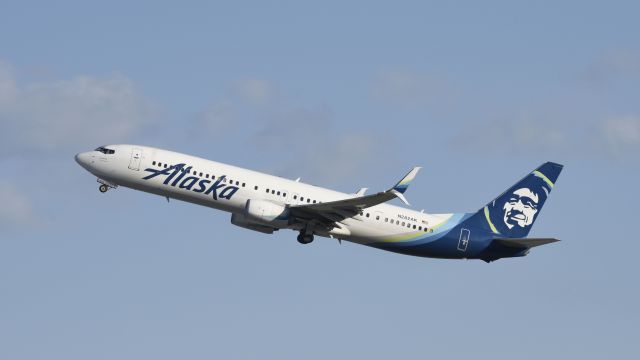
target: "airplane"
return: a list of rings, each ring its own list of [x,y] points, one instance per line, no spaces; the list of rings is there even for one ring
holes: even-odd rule
[[[431,214],[388,204],[389,200],[398,199],[409,206],[404,194],[421,167],[415,167],[391,188],[366,196],[367,188],[362,188],[352,195],[304,183],[300,179],[292,180],[172,151],[140,145],[107,145],[75,155],[76,162],[97,178],[100,192],[105,193],[120,186],[183,201],[229,212],[233,225],[267,234],[283,229],[298,231],[297,241],[302,244],[310,244],[316,235],[355,243],[402,254],[441,259],[480,259],[488,263],[503,258],[526,256],[533,247],[560,241],[554,238],[526,238],[559,176],[563,166],[552,162],[544,163],[478,211],[465,213]]]

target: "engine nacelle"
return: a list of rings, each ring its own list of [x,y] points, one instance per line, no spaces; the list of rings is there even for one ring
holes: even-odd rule
[[[249,199],[246,203],[244,216],[249,221],[275,227],[286,227],[289,221],[289,209],[284,205],[264,200],[254,199]]]
[[[272,227],[251,222],[243,215],[234,213],[231,217],[231,224],[244,228],[264,233],[268,234],[272,234],[276,229]]]

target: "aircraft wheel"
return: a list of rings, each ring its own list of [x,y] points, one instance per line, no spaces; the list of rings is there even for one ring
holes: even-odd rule
[[[312,242],[314,238],[312,234],[301,234],[297,236],[297,241],[302,244],[308,244]]]
[[[106,193],[108,191],[109,187],[107,185],[103,184],[99,186],[99,191],[102,193]]]

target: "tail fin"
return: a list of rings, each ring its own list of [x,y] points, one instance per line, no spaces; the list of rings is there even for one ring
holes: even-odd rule
[[[552,162],[546,162],[503,193],[478,212],[484,212],[484,217],[491,232],[500,237],[517,238],[526,237],[535,221],[560,174],[563,166]]]

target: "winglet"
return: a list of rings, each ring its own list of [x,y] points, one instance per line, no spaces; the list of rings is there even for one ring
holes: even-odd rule
[[[369,189],[367,188],[360,188],[356,193],[355,195],[360,196],[364,196],[366,192]]]
[[[409,184],[416,176],[421,167],[414,167],[411,171],[404,176],[392,189],[388,190],[393,195],[398,198],[405,204],[408,206],[410,206],[409,202],[406,199],[403,194],[405,193],[407,189]]]
[[[409,184],[416,176],[421,167],[414,167],[411,171],[400,180],[392,189],[399,193],[402,194],[407,190]]]
[[[396,190],[395,189],[391,189],[390,192],[403,202],[405,204],[408,206],[410,206],[409,202],[406,199],[403,194]]]

